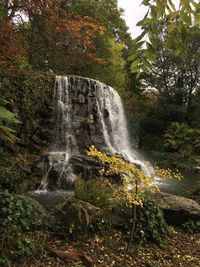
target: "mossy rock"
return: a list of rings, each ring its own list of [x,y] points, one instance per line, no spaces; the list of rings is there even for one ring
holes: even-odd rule
[[[54,212],[54,220],[58,221],[67,229],[73,228],[74,229],[80,229],[80,228],[84,229],[88,227],[92,221],[94,217],[98,214],[99,210],[100,209],[94,206],[89,203],[76,199],[72,198],[70,198],[65,201],[57,206]]]

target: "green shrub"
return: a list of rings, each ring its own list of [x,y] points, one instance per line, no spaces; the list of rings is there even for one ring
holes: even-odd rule
[[[8,258],[6,257],[2,257],[4,258],[0,258],[0,266],[11,266],[12,265],[12,261]]]
[[[0,255],[2,255],[2,257],[0,257],[0,266],[17,266],[24,263],[27,259],[27,258],[32,256],[36,254],[37,251],[37,255],[42,255],[43,251],[41,246],[37,244],[37,245],[30,239],[26,237],[24,237],[19,233],[8,231],[2,231],[1,234],[2,245],[0,248]]]
[[[42,207],[34,200],[26,196],[11,194],[7,192],[0,192],[0,229],[6,230],[10,230],[15,232],[19,232],[37,229],[39,227],[41,227],[45,218],[45,213]]]
[[[149,155],[159,166],[163,168],[180,169],[189,170],[193,170],[195,165],[196,165],[196,155],[186,155],[175,152],[164,152],[154,151],[150,153],[149,154]]]
[[[200,130],[196,128],[191,128],[186,124],[182,123],[174,122],[167,128],[167,130],[164,136],[165,147],[169,149],[169,150],[173,152],[177,152],[183,155],[191,155],[196,152],[198,152],[200,147]]]
[[[85,181],[81,179],[77,179],[74,186],[75,188],[75,198],[88,202],[95,206],[99,207],[103,207],[109,205],[114,202],[113,198],[113,194],[112,187],[104,181],[100,179],[96,179]]]
[[[18,166],[17,158],[12,155],[14,154],[8,153],[3,153],[0,159],[0,190],[6,190],[10,192],[14,192],[18,191],[18,186],[26,177],[25,173],[21,170]]]
[[[188,232],[192,234],[196,233],[200,233],[200,221],[195,222],[191,220],[189,220],[189,221],[183,224],[183,228]]]
[[[160,207],[159,206],[149,195],[145,194],[144,197],[143,203],[143,207],[138,207],[137,218],[137,226],[135,236],[136,240],[137,240],[141,243],[146,243],[150,241],[154,242],[160,245],[163,245],[167,236],[168,230],[166,222],[165,222],[163,213]]]
[[[29,64],[22,58],[16,62],[18,67],[9,71],[7,70],[0,72],[0,97],[12,102],[17,109],[20,117],[20,120],[24,123],[29,120],[35,119],[38,115],[42,108],[44,108],[47,102],[52,102],[52,92],[54,85],[55,79],[55,75],[48,72],[44,72],[33,70],[31,69]]]
[[[31,256],[36,249],[36,247],[34,243],[29,239],[21,237],[18,237],[16,241],[16,245],[20,255],[25,257],[30,256]]]

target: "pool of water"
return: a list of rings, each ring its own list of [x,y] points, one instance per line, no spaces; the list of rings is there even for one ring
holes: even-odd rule
[[[67,198],[75,196],[73,191],[58,190],[52,191],[43,190],[38,190],[36,191],[27,192],[29,193],[27,194],[39,202],[44,208],[48,209],[52,209],[52,208],[66,200]]]

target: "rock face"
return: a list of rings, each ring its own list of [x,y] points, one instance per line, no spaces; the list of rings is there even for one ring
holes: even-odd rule
[[[154,195],[155,198],[159,203],[164,212],[167,223],[174,225],[180,225],[191,219],[191,220],[196,221],[200,221],[200,205],[195,201],[191,199],[173,195],[167,193],[159,192]]]

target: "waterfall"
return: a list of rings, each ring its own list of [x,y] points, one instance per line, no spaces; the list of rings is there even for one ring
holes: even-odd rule
[[[139,155],[132,149],[130,144],[126,120],[123,107],[122,101],[118,93],[112,88],[98,81],[86,78],[75,76],[56,76],[53,99],[54,97],[55,115],[56,120],[55,127],[55,139],[48,155],[48,167],[42,183],[42,189],[47,188],[49,176],[53,173],[59,173],[57,180],[57,188],[62,189],[63,185],[62,180],[74,181],[72,158],[82,156],[86,154],[85,150],[92,145],[96,146],[100,150],[113,155],[121,155],[125,159],[135,164],[138,164],[141,168],[145,169],[144,163],[139,159]]]
[[[110,152],[123,155],[124,158],[132,162],[138,158],[138,155],[131,149],[127,127],[126,119],[124,113],[123,105],[121,99],[119,95],[113,88],[109,87],[104,87],[101,83],[99,93],[97,100],[99,108],[99,115],[102,121],[103,130],[105,139],[109,149],[110,149]],[[109,112],[109,115],[107,119],[104,118],[103,113],[105,110]]]

